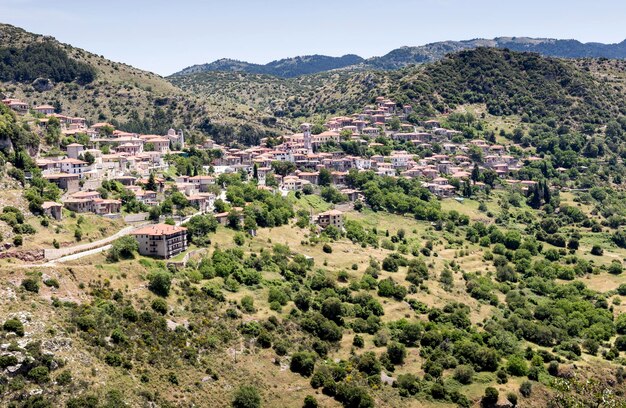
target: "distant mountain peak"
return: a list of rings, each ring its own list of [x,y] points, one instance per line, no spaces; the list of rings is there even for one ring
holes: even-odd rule
[[[546,56],[566,58],[595,58],[626,59],[626,40],[616,44],[584,43],[574,39],[535,38],[522,36],[502,36],[491,39],[477,38],[468,40],[456,41],[451,40],[435,42],[420,46],[404,46],[393,50],[383,56],[370,58],[366,60],[354,54],[348,54],[341,57],[332,57],[321,55],[307,55],[277,60],[264,65],[223,58],[208,64],[193,65],[171,76],[178,76],[210,71],[241,72],[270,75],[287,78],[344,68],[356,67],[378,69],[397,69],[410,65],[431,62],[441,59],[447,54],[454,52],[481,47],[506,48],[516,51],[536,52]]]

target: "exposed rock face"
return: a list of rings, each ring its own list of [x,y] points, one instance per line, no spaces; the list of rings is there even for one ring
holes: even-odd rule
[[[0,252],[0,259],[14,258],[26,262],[35,262],[44,260],[44,250],[29,250],[27,251],[14,251]]]
[[[55,338],[49,339],[44,341],[42,345],[42,349],[48,352],[66,351],[70,349],[73,341],[69,338],[57,337],[59,338]]]
[[[39,92],[44,92],[53,89],[54,85],[54,84],[50,79],[44,78],[37,78],[37,79],[33,81],[31,85],[33,86],[33,88]]]

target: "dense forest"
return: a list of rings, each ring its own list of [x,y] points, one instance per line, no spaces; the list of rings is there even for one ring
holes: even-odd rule
[[[70,58],[66,51],[49,42],[37,42],[29,45],[24,48],[6,47],[0,47],[0,81],[31,82],[39,78],[49,79],[55,82],[71,82],[75,81],[81,84],[88,84],[96,78],[96,71],[88,65],[77,61]]]

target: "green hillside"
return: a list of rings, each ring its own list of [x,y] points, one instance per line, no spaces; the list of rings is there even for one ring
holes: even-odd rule
[[[626,112],[623,87],[609,85],[607,77],[613,77],[613,81],[620,81],[624,71],[621,61],[604,62],[603,68],[597,60],[567,60],[545,57],[532,53],[521,53],[495,48],[478,48],[457,53],[435,63],[394,71],[350,71],[320,74],[291,79],[254,75],[219,73],[203,73],[171,78],[172,82],[181,88],[199,95],[211,95],[225,102],[247,103],[276,117],[297,118],[303,116],[349,113],[374,100],[376,96],[385,95],[400,103],[412,104],[419,117],[425,117],[453,110],[459,105],[481,103],[486,105],[489,113],[498,116],[520,115],[528,122],[541,122],[549,118],[576,126],[586,123],[601,124]]]
[[[65,114],[84,117],[92,123],[107,121],[127,130],[148,133],[165,133],[170,127],[183,128],[198,135],[214,136],[203,131],[209,123],[228,130],[233,139],[252,129],[257,140],[268,132],[273,133],[280,129],[281,124],[264,125],[256,111],[236,102],[225,104],[208,97],[197,97],[181,90],[158,75],[137,69],[125,64],[113,62],[102,57],[57,41],[53,38],[29,33],[19,28],[4,24],[0,24],[0,78],[0,94],[25,100],[33,106],[49,103],[59,107]],[[240,130],[245,123],[245,130]]]

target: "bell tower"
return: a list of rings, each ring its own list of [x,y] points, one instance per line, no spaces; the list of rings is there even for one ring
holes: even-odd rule
[[[301,126],[302,132],[303,130],[304,142],[304,147],[308,152],[309,154],[313,153],[312,137],[311,132],[311,124],[307,123],[303,123]]]

